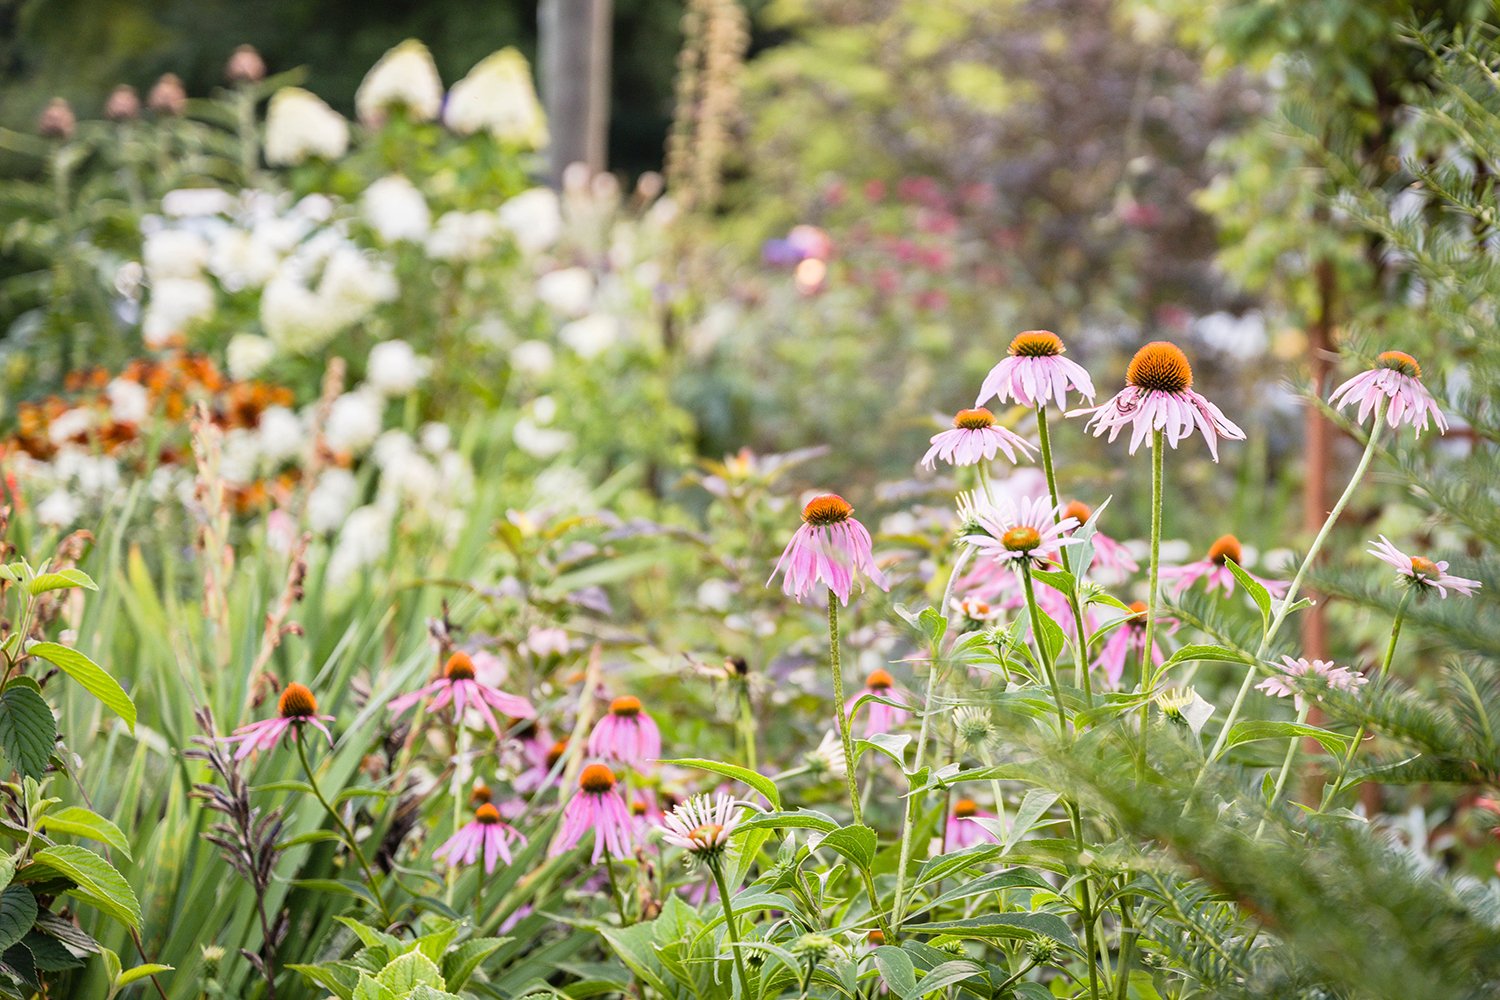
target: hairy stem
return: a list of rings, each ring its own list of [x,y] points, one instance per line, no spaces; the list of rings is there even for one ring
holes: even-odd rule
[[[295,743],[300,761],[314,796],[333,820],[351,852],[357,860],[365,874],[376,900],[384,925],[388,928],[394,920],[385,900],[374,870],[365,856],[353,832],[335,807],[331,805],[320,789],[306,752],[303,727],[299,725],[296,730]]]
[[[831,589],[828,593],[828,620],[831,670],[834,689],[836,714],[846,766],[846,782],[851,804],[854,824],[863,825],[862,812],[856,778],[856,764],[845,701],[841,662],[837,597]]]
[[[722,858],[716,858],[707,862],[718,889],[721,905],[725,916],[726,930],[736,970],[741,986],[741,996],[746,998],[750,997],[749,980],[741,952],[736,920],[730,896],[730,889],[722,871]]]
[[[1207,770],[1220,754],[1258,672],[1259,664],[1279,631],[1296,599],[1305,575],[1316,559],[1333,527],[1339,519],[1371,462],[1375,453],[1387,401],[1382,399],[1375,408],[1373,425],[1363,454],[1347,486],[1320,529],[1292,581],[1257,649],[1255,663],[1248,666],[1246,674],[1218,736],[1205,760],[1198,779],[1199,784]]]

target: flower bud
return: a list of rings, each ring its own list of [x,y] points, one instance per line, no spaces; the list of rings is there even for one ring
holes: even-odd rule
[[[158,115],[170,117],[179,117],[186,113],[187,95],[181,79],[175,73],[166,73],[160,77],[150,90],[147,103],[150,110]]]
[[[43,137],[66,140],[73,137],[76,127],[76,118],[68,102],[60,97],[53,97],[38,118],[38,131]]]
[[[232,84],[241,84],[260,82],[266,76],[266,66],[262,57],[253,46],[247,44],[238,46],[227,61],[224,72],[226,80]]]
[[[110,121],[119,122],[131,121],[139,117],[141,109],[141,103],[136,90],[131,86],[122,84],[115,87],[106,102],[104,110],[105,117]]]

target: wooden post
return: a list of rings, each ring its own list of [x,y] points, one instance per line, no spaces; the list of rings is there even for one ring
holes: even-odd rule
[[[594,174],[607,169],[607,140],[608,134],[613,0],[541,0],[538,12],[542,95],[546,108],[551,139],[548,154],[548,170],[552,185],[559,186],[563,171],[574,162],[584,162]]]

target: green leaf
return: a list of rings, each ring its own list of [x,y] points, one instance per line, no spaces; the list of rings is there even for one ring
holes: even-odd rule
[[[1180,663],[1196,661],[1223,661],[1245,663],[1252,663],[1252,658],[1237,650],[1225,646],[1208,644],[1190,644],[1182,647],[1176,651],[1166,660],[1161,669],[1165,670]]]
[[[419,952],[409,952],[393,960],[383,968],[377,977],[378,984],[390,990],[400,999],[419,986],[428,986],[442,990],[445,986],[440,969],[432,960]]]
[[[898,996],[904,996],[917,985],[914,966],[910,957],[900,948],[888,945],[883,945],[875,949],[874,955],[876,965],[885,984]]]
[[[53,642],[39,642],[27,647],[28,654],[41,657],[59,668],[109,709],[125,721],[133,734],[137,718],[135,704],[117,681],[84,654],[74,649]]]
[[[826,834],[818,846],[827,848],[848,859],[866,871],[873,867],[878,842],[876,832],[868,826],[858,825],[845,827]]]
[[[909,734],[876,733],[867,738],[853,740],[856,761],[862,756],[866,750],[873,750],[887,757],[905,772],[904,752],[913,739]]]
[[[1035,579],[1042,582],[1066,595],[1073,595],[1077,588],[1077,581],[1073,574],[1063,570],[1049,571],[1033,570],[1032,575]]]
[[[739,825],[738,830],[769,829],[809,829],[824,833],[829,833],[839,828],[838,823],[826,814],[811,809],[799,809],[790,811],[766,813],[752,816]]]
[[[352,1000],[404,1000],[404,996],[399,996],[393,991],[380,983],[366,972],[361,972],[359,980],[352,994]]]
[[[71,568],[55,572],[41,574],[30,581],[27,587],[30,594],[35,595],[54,590],[76,588],[82,588],[98,592],[98,586],[87,574],[80,570]]]
[[[1263,631],[1268,631],[1271,619],[1272,599],[1266,588],[1252,577],[1232,560],[1226,558],[1225,563],[1239,584],[1245,588],[1255,602],[1261,612],[1263,620]]]
[[[116,987],[121,989],[139,980],[165,972],[173,971],[173,966],[153,963],[147,963],[132,968],[121,973],[115,980]]]
[[[712,760],[697,758],[682,758],[678,759],[658,761],[660,764],[684,766],[712,772],[741,782],[753,788],[767,799],[773,809],[779,810],[781,806],[779,791],[771,779],[747,768]]]
[[[0,694],[0,751],[22,775],[39,779],[45,772],[56,740],[56,724],[50,708],[42,697],[29,686],[11,683]]]
[[[965,960],[955,960],[940,964],[927,973],[910,991],[902,995],[902,1000],[915,1000],[935,993],[952,984],[979,977],[987,977],[986,970],[976,962]]]
[[[478,966],[491,954],[510,939],[481,937],[467,940],[444,956],[442,963],[444,980],[447,987],[455,991],[462,990]]]
[[[1055,914],[1040,912],[1011,912],[986,914],[964,919],[924,923],[910,928],[913,933],[936,934],[983,939],[1005,938],[1030,940],[1040,936],[1050,937],[1070,946],[1075,944],[1075,938],[1064,920]]]
[[[70,806],[44,814],[38,822],[38,828],[49,835],[63,834],[88,838],[104,843],[122,852],[128,860],[131,856],[128,840],[119,828],[111,821],[85,808]]]
[[[5,951],[21,940],[32,927],[38,914],[38,906],[34,896],[26,887],[13,885],[0,894],[0,952]]]
[[[84,848],[71,845],[52,845],[34,854],[28,870],[40,866],[53,870],[72,880],[78,886],[72,893],[108,915],[134,929],[139,929],[141,914],[140,906],[131,887],[122,875],[102,857]]]
[[[1313,726],[1289,721],[1243,720],[1235,723],[1225,742],[1224,753],[1233,747],[1262,740],[1284,740],[1296,738],[1310,738],[1318,741],[1330,755],[1336,755],[1347,752],[1352,739],[1348,736]]]

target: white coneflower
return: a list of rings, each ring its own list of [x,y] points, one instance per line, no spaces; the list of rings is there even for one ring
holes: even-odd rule
[[[663,816],[661,823],[656,826],[664,841],[687,851],[693,858],[711,862],[717,861],[728,849],[731,836],[742,820],[740,802],[725,794],[700,794],[685,801]]]
[[[805,754],[803,760],[810,774],[817,778],[832,778],[843,780],[848,772],[842,752],[841,742],[838,733],[834,731],[827,731],[817,746]]]

